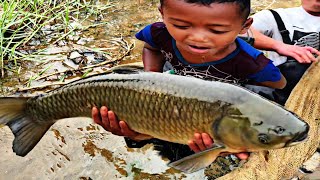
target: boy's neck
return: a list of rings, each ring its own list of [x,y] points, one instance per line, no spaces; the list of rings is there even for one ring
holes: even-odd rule
[[[177,48],[180,52],[184,59],[186,61],[191,64],[199,64],[211,62],[218,61],[226,57],[230,54],[235,50],[236,50],[237,46],[236,42],[233,43],[223,49],[220,50],[220,51],[213,54],[197,55],[189,53],[190,52],[181,51],[178,44],[177,43]]]

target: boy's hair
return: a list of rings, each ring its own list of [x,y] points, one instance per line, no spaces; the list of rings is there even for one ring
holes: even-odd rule
[[[246,19],[247,19],[250,13],[250,5],[251,1],[249,0],[182,0],[185,1],[187,3],[192,3],[204,5],[208,6],[209,5],[213,3],[234,3],[238,5],[239,5],[240,14]],[[164,7],[167,0],[160,0],[160,3],[161,7]]]

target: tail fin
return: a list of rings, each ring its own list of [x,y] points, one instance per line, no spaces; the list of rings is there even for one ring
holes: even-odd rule
[[[52,124],[38,123],[31,117],[27,114],[26,107],[27,98],[20,97],[16,98],[12,97],[13,98],[0,98],[0,124],[5,124],[9,126],[15,137],[13,144],[13,150],[16,154],[20,156],[24,156],[28,154],[35,146],[40,140]]]

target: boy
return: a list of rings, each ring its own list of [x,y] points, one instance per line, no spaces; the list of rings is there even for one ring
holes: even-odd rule
[[[249,80],[253,81],[257,84],[282,89],[285,85],[285,80],[274,66],[270,60],[265,58],[260,52],[249,46],[245,42],[240,39],[236,38],[238,34],[246,33],[252,22],[251,18],[247,19],[250,9],[250,1],[246,0],[211,0],[185,1],[183,0],[173,1],[161,0],[160,11],[164,22],[151,24],[135,35],[137,38],[146,42],[143,51],[143,62],[146,71],[151,71],[162,72],[163,65],[167,60],[172,64],[176,74],[181,75],[189,75],[208,80],[216,80],[235,83],[244,83]]]
[[[176,74],[192,76],[208,80],[215,80],[240,84],[250,82],[257,84],[274,88],[283,88],[287,82],[276,67],[261,53],[236,36],[245,33],[252,23],[252,19],[248,17],[250,10],[250,0],[160,0],[160,12],[164,22],[155,23],[146,27],[135,36],[139,39],[146,42],[143,51],[143,60],[145,71],[162,72],[166,61],[171,63]],[[93,108],[92,115],[95,122],[101,125],[107,130],[115,134],[127,137],[134,140],[142,140],[152,138],[130,130],[124,121],[118,122],[113,112],[108,110],[105,106],[100,109],[100,116],[97,108]],[[190,140],[189,146],[193,151],[198,152],[210,147],[214,141],[205,133],[195,133],[195,140]],[[238,157],[246,160],[247,154],[239,154]],[[178,157],[168,158],[172,161],[182,157],[179,155],[173,154]]]

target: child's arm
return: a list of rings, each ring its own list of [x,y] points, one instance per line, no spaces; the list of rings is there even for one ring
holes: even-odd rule
[[[159,49],[154,48],[150,45],[147,43],[145,43],[143,50],[142,57],[144,66],[144,70],[147,71],[157,72],[161,72],[163,71],[163,67],[165,63],[164,58],[162,54]]]
[[[318,60],[312,55],[314,54],[318,54],[316,55],[320,56],[320,52],[317,50],[309,46],[303,47],[292,45],[285,44],[282,42],[271,38],[265,35],[251,27],[250,30],[252,31],[254,39],[255,39],[254,43],[254,47],[259,49],[266,50],[276,51],[278,54],[289,57],[292,57],[301,63],[308,63],[315,62]]]
[[[286,82],[287,83],[285,78],[280,71],[278,67],[276,67],[270,59],[266,58],[263,54],[259,54],[256,60],[256,63],[260,63],[258,67],[263,68],[259,70],[259,71],[252,74],[247,77],[249,79],[256,85],[264,86],[276,89],[282,89],[286,86]]]
[[[269,81],[259,82],[258,85],[260,85],[276,89],[283,89],[286,85],[287,82],[284,76],[281,73],[281,78],[280,80],[275,82]]]

